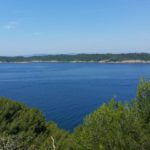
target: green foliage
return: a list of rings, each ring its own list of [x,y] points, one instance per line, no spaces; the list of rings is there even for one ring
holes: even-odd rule
[[[71,142],[70,134],[65,131],[61,129],[59,129],[55,123],[51,122],[47,123],[41,112],[36,109],[30,109],[28,108],[24,105],[11,100],[9,100],[5,98],[0,98],[0,136],[4,137],[4,134],[7,140],[7,135],[11,136],[10,137],[14,136],[18,138],[19,139],[21,139],[19,143],[20,147],[21,146],[27,145],[28,149],[34,148],[35,149],[43,150],[52,149],[52,141],[50,137],[52,136],[54,139],[58,150],[61,149],[67,149],[69,144],[67,144],[70,139]],[[16,142],[17,141],[11,140],[12,142]]]
[[[135,99],[132,103],[122,103],[112,99],[108,104],[104,104],[94,112],[87,116],[84,121],[83,124],[76,128],[73,133],[69,133],[63,130],[58,128],[56,124],[52,122],[46,122],[41,112],[36,109],[29,109],[24,105],[8,99],[4,98],[0,98],[0,149],[3,150],[43,150],[54,150],[56,145],[56,150],[127,150],[149,150],[150,146],[150,83],[143,80],[141,80],[137,91],[137,95]]]
[[[150,123],[150,82],[147,82],[143,79],[141,79],[137,92],[137,97],[136,97],[138,105],[139,111],[140,115],[141,113],[141,118],[144,118],[147,123]]]
[[[114,100],[112,100],[109,104],[105,104],[102,106],[96,111],[87,117],[86,118],[83,125],[76,129],[76,135],[77,143],[81,146],[80,149],[82,150],[86,149],[87,150],[104,150],[102,149],[108,150],[112,149],[113,150],[127,150],[125,149],[133,150],[144,149],[148,147],[149,143],[147,143],[148,137],[149,136],[145,134],[145,131],[141,123],[141,119],[138,117],[137,112],[133,111],[128,104],[123,104],[119,103]],[[150,143],[150,138],[149,141]]]
[[[79,61],[92,61],[96,62],[100,61],[113,62],[127,60],[137,60],[150,61],[150,54],[144,53],[131,53],[127,54],[86,54],[68,55],[52,55],[40,56],[24,57],[20,56],[14,57],[2,57],[1,55],[0,60],[2,62],[20,62],[29,61],[27,62],[34,61],[58,61],[62,62]]]
[[[35,146],[33,146],[33,145],[29,147],[29,146],[28,144],[23,142],[23,139],[20,138],[16,136],[5,135],[1,135],[0,140],[0,150],[36,150]]]
[[[80,147],[81,150],[85,150],[83,149],[90,150],[111,150],[127,150],[125,149],[134,150],[148,150],[150,146],[150,82],[146,82],[143,80],[141,80],[138,88],[137,93],[136,100],[131,104],[125,103],[125,104],[118,102],[113,99],[110,103],[106,104],[104,104],[97,110],[85,118],[84,122],[81,126],[76,129],[75,133],[75,137],[76,141]]]

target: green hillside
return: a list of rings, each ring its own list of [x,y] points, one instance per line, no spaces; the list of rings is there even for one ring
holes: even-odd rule
[[[0,56],[0,62],[23,62],[40,61],[52,61],[67,62],[78,61],[91,62],[89,61],[97,62],[101,61],[110,62],[122,61],[129,60],[137,60],[150,61],[150,54],[144,53],[129,53],[127,54],[85,54],[67,55],[55,55],[37,56],[25,57],[21,56],[13,57],[8,57]]]

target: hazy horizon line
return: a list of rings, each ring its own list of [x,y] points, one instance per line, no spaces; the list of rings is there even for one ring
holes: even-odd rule
[[[42,53],[37,54],[39,53],[35,54],[29,54],[15,55],[0,55],[0,57],[29,57],[38,56],[42,56],[57,55],[76,55],[89,54],[89,55],[92,54],[90,55],[95,54],[105,54],[103,55],[108,54],[115,54],[113,55],[118,54],[150,54],[149,52],[129,52],[117,53],[111,52],[113,53],[108,52],[110,53],[54,53],[56,54],[52,53],[54,54],[50,53],[52,54],[48,53],[43,54],[45,53],[42,54]]]

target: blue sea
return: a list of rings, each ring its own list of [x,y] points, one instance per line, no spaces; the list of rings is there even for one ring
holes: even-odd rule
[[[0,66],[0,96],[8,97],[17,101],[25,103],[28,107],[34,107],[40,109],[44,114],[47,120],[51,120],[55,121],[58,125],[60,127],[68,130],[72,130],[83,121],[84,117],[98,108],[102,104],[108,102],[113,97],[120,101],[131,101],[135,97],[136,91],[139,81],[140,77],[145,77],[146,79],[150,79],[150,64],[109,64],[87,63],[28,63],[24,64],[10,63],[2,63]]]

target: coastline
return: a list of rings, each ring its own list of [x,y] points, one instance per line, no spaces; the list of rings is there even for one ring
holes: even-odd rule
[[[38,60],[40,61],[22,61],[18,62],[20,61],[16,62],[12,61],[13,62],[9,61],[11,62],[0,61],[0,64],[7,63],[14,63],[19,64],[34,63],[92,63],[107,64],[150,64],[150,61],[138,60],[130,60],[116,61],[107,61],[109,60],[96,61],[90,60],[92,61],[58,61],[54,60],[50,61],[42,61]]]

